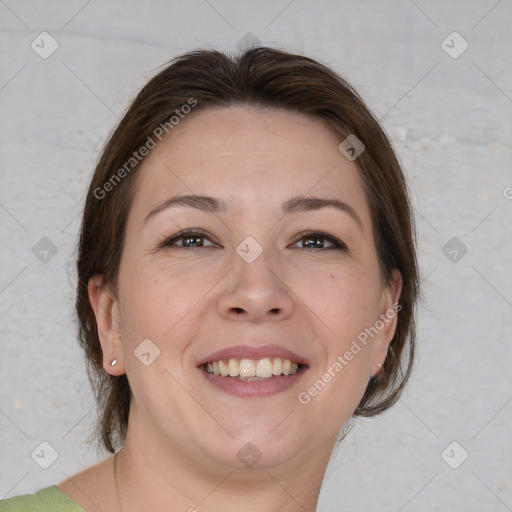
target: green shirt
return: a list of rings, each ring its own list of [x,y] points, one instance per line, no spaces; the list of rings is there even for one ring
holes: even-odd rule
[[[28,494],[19,496],[4,500],[0,500],[0,512],[86,512],[77,503],[64,493],[55,485],[41,489],[33,494]]]

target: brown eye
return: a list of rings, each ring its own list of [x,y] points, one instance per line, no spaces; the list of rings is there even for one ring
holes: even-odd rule
[[[300,238],[294,243],[304,242],[302,248],[309,249],[318,249],[329,250],[336,249],[347,250],[345,244],[336,238],[332,236],[322,232],[308,232],[306,233],[301,233]],[[325,241],[328,241],[329,246],[326,247]]]
[[[167,238],[158,246],[161,248],[165,247],[190,248],[212,247],[214,244],[205,244],[205,240],[210,240],[204,233],[197,231],[189,230],[185,230],[178,233],[169,238]]]

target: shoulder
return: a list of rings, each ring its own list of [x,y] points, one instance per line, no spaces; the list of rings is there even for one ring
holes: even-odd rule
[[[4,500],[0,500],[0,512],[84,512],[84,509],[63,492],[55,485],[41,489],[33,494],[28,494],[19,496]]]
[[[117,496],[114,476],[113,473],[113,456],[68,478],[57,485],[59,489],[82,508],[80,509],[89,512],[97,512],[117,510]]]
[[[117,497],[113,473],[113,457],[106,460],[75,475],[56,485],[44,488],[33,494],[27,494],[0,501],[0,512],[98,512],[110,510],[117,510]]]

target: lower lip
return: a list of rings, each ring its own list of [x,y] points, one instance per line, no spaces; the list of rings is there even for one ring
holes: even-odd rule
[[[292,375],[282,375],[270,377],[269,379],[260,381],[244,381],[229,377],[223,377],[206,372],[203,368],[198,368],[201,372],[210,383],[220,389],[230,394],[241,397],[265,397],[274,395],[287,390],[297,383],[305,372],[306,368]]]

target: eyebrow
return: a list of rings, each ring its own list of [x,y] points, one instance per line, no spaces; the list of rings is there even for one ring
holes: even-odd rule
[[[301,212],[312,211],[327,207],[333,207],[349,215],[359,226],[364,232],[362,221],[352,206],[345,202],[337,199],[316,197],[312,196],[297,196],[284,202],[281,209],[283,215]],[[149,212],[145,219],[144,224],[148,221],[149,218],[171,207],[181,206],[185,206],[211,213],[226,212],[228,209],[227,204],[221,199],[208,196],[198,195],[181,195],[167,199],[158,205]]]

